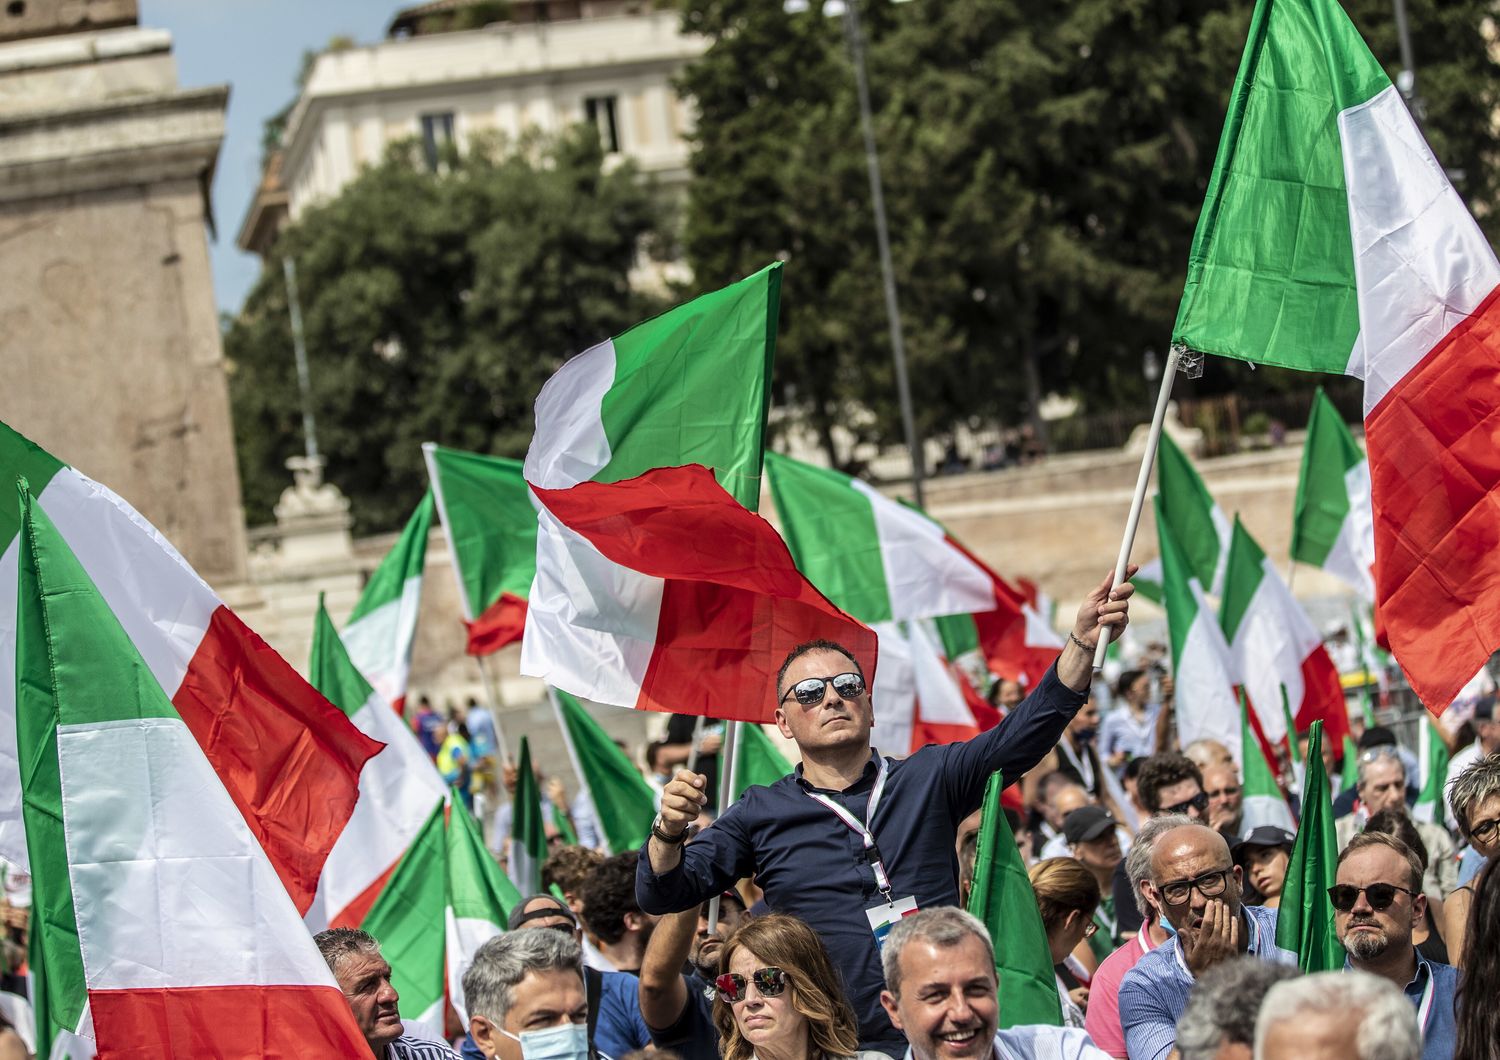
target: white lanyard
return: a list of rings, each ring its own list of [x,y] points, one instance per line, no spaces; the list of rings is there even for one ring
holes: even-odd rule
[[[1088,759],[1087,748],[1081,756],[1073,751],[1066,736],[1060,740],[1058,745],[1077,771],[1079,775],[1082,786],[1092,794],[1094,789],[1095,776],[1092,762]]]
[[[1418,1026],[1424,1037],[1426,1032],[1433,1002],[1435,982],[1435,977],[1428,967],[1428,980],[1419,1003],[1417,1012]],[[1423,966],[1419,959],[1419,973]]]
[[[806,795],[828,808],[849,828],[860,836],[878,886],[887,902],[891,903],[891,884],[870,829],[843,806],[823,794],[809,791]],[[885,758],[878,756],[877,777],[869,798],[867,820],[873,821],[887,778],[888,764]]]

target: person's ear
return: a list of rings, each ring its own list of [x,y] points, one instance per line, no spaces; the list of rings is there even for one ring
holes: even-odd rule
[[[1242,891],[1243,888],[1243,867],[1236,863],[1233,867],[1233,873],[1236,884]]]
[[[627,912],[622,915],[622,922],[626,931],[637,931],[643,926],[644,920],[643,915],[637,912]]]
[[[1419,890],[1413,899],[1412,903],[1413,917],[1413,927],[1422,922],[1424,918],[1425,911],[1427,907],[1427,896]]]
[[[898,1001],[895,995],[890,990],[882,990],[880,997],[881,1004],[887,1013],[892,1024],[897,1030],[904,1031],[904,1026],[900,1016]]]
[[[794,738],[793,734],[787,722],[786,712],[783,706],[778,706],[775,711],[774,718],[776,724],[779,731],[783,737],[790,740]]]
[[[469,1022],[469,1032],[475,1043],[486,1057],[493,1056],[498,1046],[497,1035],[490,1021],[476,1015],[471,1015]]]

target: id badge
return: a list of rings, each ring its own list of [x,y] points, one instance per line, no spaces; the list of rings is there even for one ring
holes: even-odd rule
[[[890,903],[882,903],[867,909],[866,914],[871,926],[878,948],[882,949],[893,926],[903,918],[918,911],[915,896],[909,896]]]

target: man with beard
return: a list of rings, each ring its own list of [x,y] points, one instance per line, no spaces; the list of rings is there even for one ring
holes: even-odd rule
[[[1416,1007],[1423,1036],[1422,1060],[1452,1060],[1456,1041],[1455,998],[1458,974],[1453,967],[1427,960],[1412,943],[1413,928],[1424,917],[1426,898],[1422,891],[1423,871],[1419,859],[1401,840],[1387,834],[1366,832],[1352,838],[1338,860],[1335,885],[1328,890],[1335,910],[1336,933],[1348,956],[1346,968],[1371,973],[1394,983]]]
[[[726,890],[720,897],[719,919],[714,932],[709,932],[708,904],[662,918],[648,943],[640,973],[639,1004],[655,1048],[670,1051],[685,1060],[717,1060],[720,1054],[719,1036],[712,1017],[712,987],[718,972],[718,960],[723,941],[749,916],[738,893]],[[683,971],[685,960],[693,970]]]
[[[1296,955],[1275,945],[1276,911],[1242,904],[1242,870],[1233,863],[1227,843],[1218,832],[1200,823],[1175,828],[1162,835],[1153,847],[1150,874],[1144,891],[1176,931],[1175,939],[1143,955],[1121,982],[1118,1005],[1130,1060],[1164,1060],[1175,1048],[1176,1028],[1198,976],[1232,956],[1246,953],[1277,963],[1296,964]]]

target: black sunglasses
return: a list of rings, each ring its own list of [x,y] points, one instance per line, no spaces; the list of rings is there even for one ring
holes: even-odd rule
[[[1162,814],[1186,813],[1189,808],[1195,809],[1202,813],[1207,809],[1209,801],[1208,795],[1200,791],[1197,795],[1189,799],[1170,806],[1162,807]]]
[[[810,677],[796,682],[780,699],[784,703],[789,696],[794,696],[799,704],[805,706],[815,705],[823,701],[825,685],[831,685],[838,696],[846,700],[854,700],[865,693],[865,680],[859,673],[847,672],[829,677]]]
[[[784,992],[787,982],[787,975],[782,969],[774,967],[764,967],[753,972],[750,979],[762,997],[776,997]],[[724,973],[715,978],[715,987],[718,998],[725,1003],[732,1005],[746,998],[747,981],[745,976],[735,973]]]
[[[1417,892],[1396,885],[1385,883],[1377,883],[1362,887],[1346,884],[1328,887],[1328,895],[1337,912],[1347,913],[1351,911],[1356,903],[1361,892],[1365,894],[1369,906],[1376,911],[1382,911],[1391,906],[1398,891],[1414,898]]]

